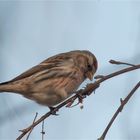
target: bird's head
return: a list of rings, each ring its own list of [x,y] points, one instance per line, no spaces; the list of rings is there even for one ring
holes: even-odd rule
[[[86,50],[81,50],[83,51],[78,51],[79,53],[79,55],[77,55],[76,59],[78,67],[83,71],[84,75],[84,77],[89,79],[92,80],[94,75],[97,70],[98,66],[98,63],[96,57],[90,52]]]

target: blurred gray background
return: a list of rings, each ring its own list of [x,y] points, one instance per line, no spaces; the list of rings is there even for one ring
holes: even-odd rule
[[[118,66],[109,64],[108,61],[112,59],[123,61],[136,64],[140,63],[140,1],[126,0],[119,1],[115,0],[97,0],[93,1],[75,0],[65,0],[61,1],[0,1],[0,83],[9,80],[45,59],[55,54],[72,50],[80,49],[89,50],[95,54],[99,63],[99,68],[96,74],[108,74],[126,66]],[[120,104],[118,99],[124,98],[140,79],[140,71],[138,70],[112,79],[103,83],[97,91],[92,95],[84,100],[84,108],[82,111],[79,106],[71,109],[64,108],[59,112],[60,116],[52,116],[45,121],[45,130],[46,132],[45,139],[50,140],[96,140],[101,134],[115,111]],[[15,140],[19,134],[18,130],[25,128],[32,122],[36,112],[39,113],[38,117],[42,115],[48,111],[48,108],[37,104],[32,101],[26,99],[19,95],[6,93],[4,94],[0,94],[0,140]],[[138,90],[118,117],[113,125],[107,135],[106,140],[140,140],[140,108],[139,110],[140,102],[140,95]],[[30,140],[41,140],[41,125],[38,125],[31,134]],[[84,87],[89,81],[87,81],[80,87]]]

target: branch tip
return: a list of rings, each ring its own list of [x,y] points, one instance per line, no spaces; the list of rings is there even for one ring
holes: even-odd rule
[[[136,67],[136,65],[132,64],[119,61],[111,60],[110,59],[109,63],[119,65],[125,65],[129,66]]]

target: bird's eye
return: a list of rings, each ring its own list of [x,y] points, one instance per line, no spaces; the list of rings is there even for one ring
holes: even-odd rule
[[[92,70],[92,68],[90,64],[87,65],[88,69],[88,70]]]

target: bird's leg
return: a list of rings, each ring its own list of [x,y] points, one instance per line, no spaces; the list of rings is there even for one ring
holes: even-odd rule
[[[55,113],[58,111],[58,108],[56,107],[49,106],[50,111],[52,115],[55,115],[57,116],[60,115]]]

